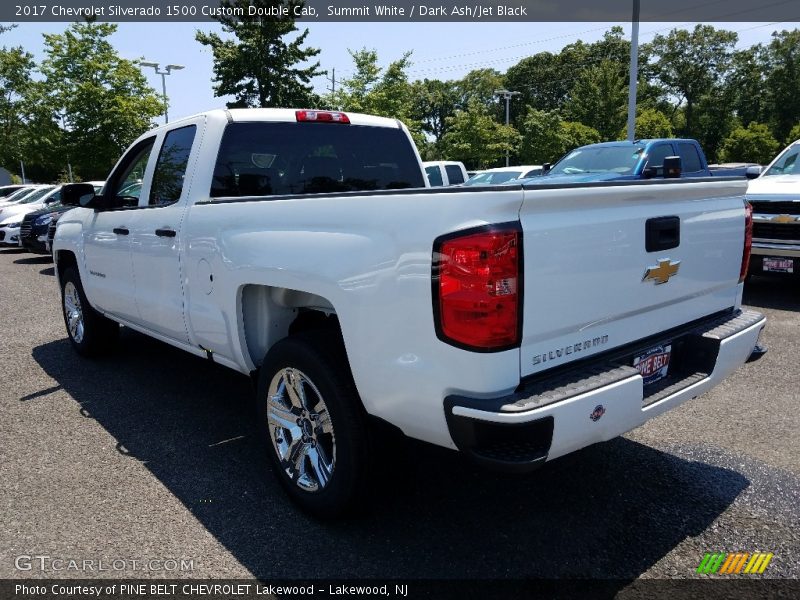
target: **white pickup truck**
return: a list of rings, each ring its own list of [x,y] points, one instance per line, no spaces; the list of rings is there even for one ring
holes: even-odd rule
[[[273,470],[293,500],[315,515],[333,516],[347,509],[367,490],[371,469],[387,469],[372,451],[379,431],[398,430],[407,436],[460,451],[487,465],[524,472],[572,451],[620,435],[715,386],[750,357],[766,319],[740,306],[749,253],[751,221],[744,199],[746,180],[709,179],[436,189],[427,188],[419,156],[405,127],[396,120],[336,112],[278,109],[210,111],[145,133],[120,159],[99,196],[86,184],[64,186],[62,198],[75,208],[60,218],[53,245],[67,331],[73,347],[83,356],[106,352],[121,324],[257,379],[258,428]]]
[[[800,140],[796,140],[780,153],[758,178],[751,181],[745,196],[753,208],[753,237],[750,274],[773,274],[800,275],[800,159]]]

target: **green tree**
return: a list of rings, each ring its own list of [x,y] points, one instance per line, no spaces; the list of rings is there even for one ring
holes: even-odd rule
[[[768,119],[776,138],[784,139],[792,128],[800,119],[800,29],[772,33],[773,39],[765,49],[764,56],[765,83],[763,87],[767,100]]]
[[[600,142],[605,138],[595,129],[582,123],[566,121],[562,121],[561,127],[563,138],[565,145],[563,154],[577,147]]]
[[[692,32],[675,29],[666,35],[656,35],[647,49],[650,56],[655,57],[648,67],[648,71],[677,102],[679,106],[685,103],[685,135],[697,138],[697,109],[703,97],[723,86],[731,70],[735,43],[738,38],[735,32],[718,30],[711,26],[698,24]]]
[[[728,87],[733,98],[733,108],[740,122],[746,124],[754,121],[763,123],[767,112],[764,75],[764,49],[760,44],[735,52],[733,56],[732,71],[728,81]]]
[[[0,52],[0,164],[11,170],[17,170],[22,150],[21,146],[24,139],[25,122],[24,118],[26,110],[25,96],[31,82],[31,73],[34,67],[33,56],[21,47],[8,49],[4,47]]]
[[[348,50],[354,62],[355,72],[351,77],[343,80],[337,94],[324,97],[324,103],[341,110],[377,115],[401,120],[409,129],[418,147],[426,146],[426,139],[422,122],[416,118],[415,103],[412,85],[408,82],[407,70],[411,64],[410,57],[412,52],[407,52],[399,59],[392,62],[384,69],[379,66],[377,50],[363,48],[358,51]]]
[[[785,144],[788,145],[800,139],[800,123],[793,126],[785,140]]]
[[[533,108],[529,108],[521,129],[522,143],[519,154],[520,162],[524,164],[541,164],[549,162],[554,162],[566,153],[576,147],[601,141],[601,136],[596,130],[583,124],[579,123],[564,121],[556,111],[543,111]]]
[[[635,123],[635,137],[638,139],[661,138],[669,138],[674,137],[673,127],[668,117],[662,112],[653,108],[644,108],[637,111]],[[627,139],[627,127],[623,127],[619,132],[617,137],[621,140]]]
[[[599,133],[602,139],[609,140],[613,139],[626,120],[628,87],[620,72],[619,65],[607,60],[585,70],[575,83],[570,93],[570,97],[564,108],[565,117],[578,121],[591,127]]]
[[[456,82],[424,79],[424,81],[417,81],[411,84],[410,94],[412,105],[413,118],[420,122],[422,131],[433,140],[434,144],[438,144],[447,131],[447,118],[453,116],[458,107],[459,96]]]
[[[57,132],[59,116],[63,117],[64,126],[63,141],[53,140],[59,151],[70,158],[75,169],[86,179],[104,178],[119,156],[132,141],[153,125],[153,119],[163,111],[162,100],[148,84],[137,64],[133,61],[121,58],[107,39],[117,30],[117,25],[106,23],[74,23],[63,34],[45,34],[45,58],[40,69],[45,81],[33,89],[35,110],[32,120],[41,131]]]
[[[448,118],[448,130],[442,140],[443,158],[463,161],[469,168],[486,168],[501,165],[507,151],[514,154],[520,142],[520,135],[513,127],[500,124],[490,115],[488,109],[477,100],[472,100],[466,110],[458,110],[454,116]]]
[[[227,105],[231,107],[289,107],[312,106],[317,100],[312,91],[311,78],[327,73],[319,68],[319,62],[302,66],[320,53],[319,49],[304,46],[309,32],[305,30],[289,42],[286,37],[298,31],[294,19],[267,17],[239,18],[221,15],[217,20],[222,24],[224,33],[233,35],[236,39],[223,39],[216,33],[196,32],[196,41],[211,48],[214,59],[214,92],[216,96],[234,95],[235,100]],[[304,4],[295,0],[226,0],[221,3],[223,8],[241,7],[246,10],[251,5],[261,8],[288,7],[291,15],[293,8]]]
[[[724,141],[720,151],[720,159],[724,162],[756,162],[762,164],[767,164],[774,158],[780,148],[778,141],[773,137],[768,126],[764,124],[750,123],[746,128],[742,127],[735,128]]]
[[[456,83],[459,99],[457,105],[461,110],[466,110],[472,101],[476,101],[488,108],[493,115],[495,111],[499,117],[500,113],[497,109],[495,91],[505,86],[503,75],[494,69],[474,69]]]

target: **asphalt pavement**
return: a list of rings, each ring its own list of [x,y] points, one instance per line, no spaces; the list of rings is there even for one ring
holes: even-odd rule
[[[94,362],[77,357],[66,339],[52,262],[11,249],[0,252],[0,578],[41,577],[399,578],[525,578],[530,577],[691,578],[706,552],[770,552],[775,555],[763,576],[800,578],[800,284],[789,280],[754,278],[745,290],[745,304],[767,314],[769,321],[763,340],[770,350],[762,360],[746,365],[717,388],[619,439],[587,449],[527,476],[504,476],[476,468],[452,452],[409,442],[397,452],[397,462],[386,465],[369,513],[334,524],[317,522],[296,511],[273,479],[259,475],[258,447],[252,435],[251,384],[247,378],[125,329],[115,353]],[[69,560],[80,561],[78,571],[67,568]]]

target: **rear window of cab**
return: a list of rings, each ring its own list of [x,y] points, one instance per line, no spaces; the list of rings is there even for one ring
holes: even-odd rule
[[[214,171],[210,193],[211,197],[231,197],[308,194],[385,190],[426,187],[416,154],[405,132],[398,128],[361,126],[336,123],[299,123],[244,122],[228,124],[223,135]]]

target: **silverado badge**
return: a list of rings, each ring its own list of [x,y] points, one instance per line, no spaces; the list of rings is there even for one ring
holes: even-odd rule
[[[654,280],[656,285],[664,284],[668,282],[670,278],[678,273],[680,265],[680,261],[673,262],[669,259],[660,259],[657,266],[649,267],[648,266],[641,281]]]

